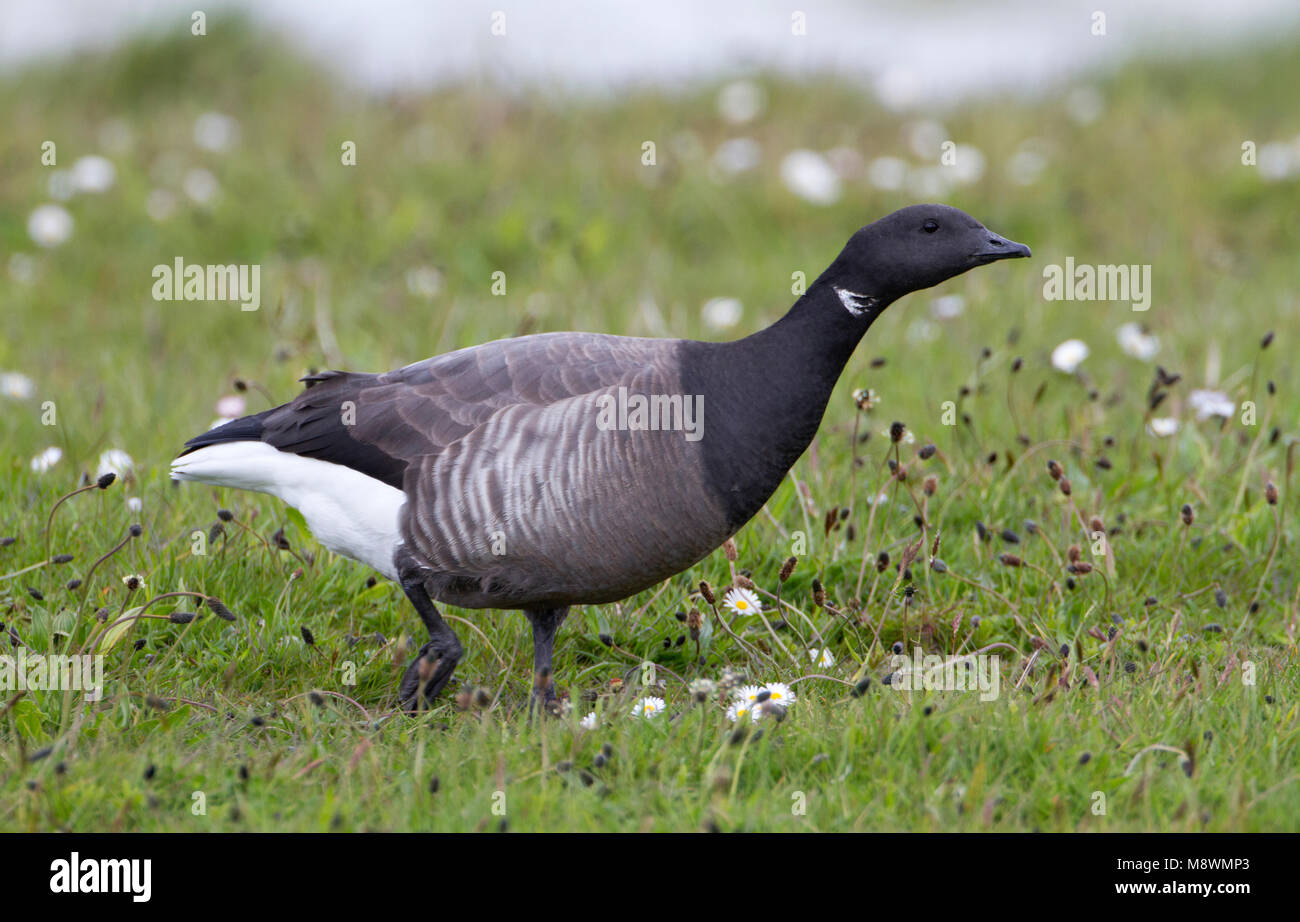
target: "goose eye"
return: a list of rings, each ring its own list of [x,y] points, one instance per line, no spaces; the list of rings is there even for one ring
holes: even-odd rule
[[[939,224],[933,220],[927,220],[923,225],[923,230],[927,233],[935,233],[939,228]]]

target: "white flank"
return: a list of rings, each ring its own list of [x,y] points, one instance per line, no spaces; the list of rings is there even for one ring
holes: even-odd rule
[[[397,579],[392,556],[401,539],[397,516],[406,499],[404,492],[343,465],[283,452],[264,442],[240,441],[210,445],[175,459],[171,466],[171,478],[268,493],[299,509],[316,539],[329,550],[371,566],[389,578]]]

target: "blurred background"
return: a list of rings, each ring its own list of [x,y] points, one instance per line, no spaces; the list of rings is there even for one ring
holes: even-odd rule
[[[909,299],[877,322],[841,386],[879,389],[893,414],[935,422],[939,405],[968,383],[984,346],[1003,361],[1022,354],[1048,408],[1087,398],[1131,402],[1140,432],[1145,388],[1157,362],[1187,373],[1191,386],[1232,389],[1265,330],[1296,330],[1300,120],[1293,89],[1300,80],[1300,9],[1294,2],[1134,0],[1098,15],[1095,3],[817,2],[646,3],[413,3],[205,3],[201,30],[191,4],[66,0],[0,5],[0,423],[10,484],[35,495],[93,472],[109,450],[159,471],[185,438],[220,418],[290,398],[302,373],[326,365],[375,371],[500,336],[569,328],[639,335],[735,338],[775,319],[790,305],[793,274],[815,278],[855,228],[911,201],[946,200],[1034,249],[1034,262],[995,267]],[[1134,314],[1126,303],[1044,301],[1041,268],[1071,256],[1078,262],[1152,265],[1152,309]],[[261,307],[153,300],[153,268],[175,261],[261,266]],[[1051,356],[1066,339],[1085,342],[1089,358],[1064,370]],[[868,363],[881,355],[925,373],[910,381]],[[1194,413],[1176,394],[1160,412],[1177,421]],[[1030,436],[1051,437],[1053,413],[1042,412]],[[42,424],[44,402],[57,404],[58,425]],[[850,425],[848,400],[827,421]]]

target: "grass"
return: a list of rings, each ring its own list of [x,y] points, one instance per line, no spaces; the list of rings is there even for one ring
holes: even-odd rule
[[[394,692],[419,626],[398,588],[315,546],[295,515],[269,497],[168,484],[167,462],[241,380],[250,411],[290,398],[306,370],[334,366],[373,371],[505,335],[565,329],[714,338],[756,330],[788,307],[792,272],[818,273],[857,226],[919,197],[851,180],[837,205],[812,207],[781,185],[779,159],[796,146],[908,158],[908,124],[848,85],[765,80],[767,112],[738,130],[717,118],[713,87],[671,97],[645,91],[603,101],[504,96],[473,86],[375,101],[356,98],[273,41],[229,19],[202,40],[161,38],[0,78],[0,244],[10,277],[0,291],[0,366],[36,381],[30,400],[3,400],[0,536],[0,620],[32,651],[105,650],[104,700],[39,690],[0,698],[0,828],[8,830],[1287,830],[1300,815],[1294,466],[1300,186],[1240,165],[1241,144],[1293,137],[1300,64],[1287,42],[1202,60],[1137,63],[1098,83],[1105,114],[1084,126],[1066,116],[1062,90],[1036,101],[988,100],[940,114],[950,136],[985,151],[984,178],[943,197],[1034,249],[1035,259],[981,270],[896,304],[872,329],[845,374],[814,445],[762,514],[738,534],[735,567],[769,595],[767,620],[714,614],[695,587],[733,583],[732,564],[721,551],[655,590],[616,605],[575,609],[559,635],[556,680],[574,706],[567,719],[527,722],[531,635],[519,614],[447,610],[467,650],[452,686],[431,712],[412,720],[394,713]],[[41,142],[56,141],[59,168],[104,149],[107,124],[118,178],[111,191],[70,201],[76,231],[64,246],[42,251],[27,237],[26,216],[47,197]],[[946,656],[984,650],[1001,658],[997,699],[957,690],[905,692],[883,685],[894,643]],[[1155,297],[1147,315],[1124,304],[1043,301],[1042,265],[1081,262],[1151,264]],[[263,306],[153,301],[151,268],[180,256],[188,262],[261,264]],[[716,699],[694,704],[684,682],[729,668],[760,681],[791,681],[799,698],[785,718],[736,731]],[[1122,353],[1114,331],[1135,318],[1160,337],[1159,364],[1182,376],[1152,414],[1153,365]],[[189,624],[153,617],[103,629],[151,595],[179,590],[217,596],[237,617],[229,623],[187,598],[160,599],[148,612],[198,611]],[[759,169],[722,182],[708,168],[709,151],[740,134],[763,146]],[[196,148],[191,127],[209,109],[238,118],[241,142],[225,154]],[[113,447],[136,459],[127,477],[52,509]],[[1257,415],[1197,422],[1187,395],[1211,384]],[[744,302],[741,325],[722,334],[704,327],[699,306],[718,295]],[[1047,157],[1036,183],[1012,183],[1005,165],[1028,142]],[[1077,375],[1052,369],[1050,350],[1075,336],[1093,348]],[[222,191],[207,207],[185,200],[184,174],[209,169]],[[648,721],[624,716],[644,693],[666,698],[667,713]],[[932,298],[959,292],[967,303],[959,318],[930,319]],[[151,220],[144,202],[159,187],[177,196],[174,215]],[[679,613],[703,609],[702,664]],[[1108,532],[1109,554],[1094,556],[1085,524],[1096,515]],[[782,593],[784,620],[772,599],[784,559],[800,558]],[[1171,439],[1147,434],[1151,415],[1182,420]],[[47,473],[28,465],[48,445],[64,455]],[[431,268],[437,293],[407,283],[411,271]],[[813,668],[807,648],[830,648],[836,665]],[[854,388],[878,392],[874,410],[855,408]],[[896,419],[915,436],[894,447],[886,432]],[[1049,458],[1063,465],[1071,496],[1048,475]],[[357,166],[339,163],[344,140],[357,142]],[[1092,572],[1067,573],[1071,544]],[[656,141],[657,165],[641,165],[643,141]],[[915,547],[909,581],[892,568]],[[577,724],[592,709],[604,718],[595,731]]]

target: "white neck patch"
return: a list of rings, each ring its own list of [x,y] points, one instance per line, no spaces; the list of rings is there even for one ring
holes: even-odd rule
[[[835,286],[834,290],[845,309],[855,317],[869,312],[873,312],[878,302],[875,297],[852,292]]]

